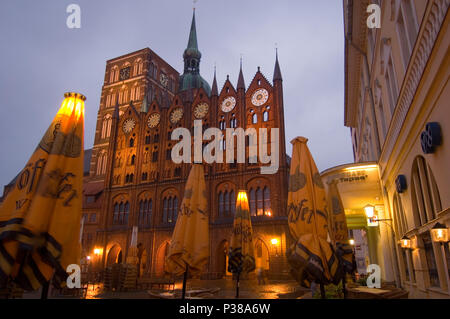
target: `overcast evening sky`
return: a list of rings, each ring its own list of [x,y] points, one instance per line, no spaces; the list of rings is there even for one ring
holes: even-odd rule
[[[0,6],[0,60],[2,65],[0,75],[0,187],[8,183],[25,165],[57,111],[66,91],[76,91],[86,95],[85,148],[92,148],[106,61],[115,57],[148,47],[153,50],[181,73],[183,69],[182,54],[187,44],[193,5],[192,0],[2,0]],[[309,146],[320,171],[338,165],[353,161],[349,128],[344,127],[344,45],[342,0],[199,0],[196,5],[196,17],[199,48],[202,53],[201,74],[211,84],[216,63],[219,91],[225,81],[227,73],[235,86],[238,78],[240,54],[243,58],[245,84],[249,85],[258,67],[268,79],[272,80],[275,57],[275,43],[279,49],[279,58],[283,78],[287,152],[291,155],[290,140],[298,135],[309,137]],[[81,6],[81,29],[68,29],[66,8],[71,2]]]

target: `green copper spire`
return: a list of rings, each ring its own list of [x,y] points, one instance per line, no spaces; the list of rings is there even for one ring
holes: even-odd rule
[[[196,31],[195,14],[195,10],[194,8],[190,32],[188,44],[187,48],[196,49],[198,50],[197,36]]]
[[[185,50],[183,55],[184,63],[184,71],[180,78],[179,87],[179,91],[185,91],[191,89],[197,89],[203,87],[208,94],[212,91],[209,85],[200,75],[200,66],[201,54],[198,48],[197,35],[196,30],[195,9],[194,9],[187,48]]]

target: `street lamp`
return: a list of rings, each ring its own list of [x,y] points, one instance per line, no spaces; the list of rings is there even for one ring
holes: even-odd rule
[[[443,258],[444,264],[444,268],[447,270],[448,268],[448,263],[446,253],[445,245],[449,240],[448,228],[444,225],[440,223],[436,223],[431,230],[431,233],[432,241],[436,243],[440,243]],[[445,270],[447,281],[448,282],[450,282],[450,276],[449,272]]]
[[[440,223],[437,223],[431,230],[432,241],[438,243],[444,244],[448,242],[449,240],[448,232],[448,228],[444,225]]]
[[[411,247],[411,241],[405,234],[405,237],[404,235],[400,241],[400,244],[402,248],[406,249],[410,249]]]
[[[273,238],[272,240],[271,238],[271,243],[275,249],[275,253],[277,257],[278,254],[277,251],[277,247],[279,242],[277,238]]]
[[[372,219],[374,217],[375,213],[375,206],[368,204],[370,205],[366,205],[364,208],[365,213],[368,219]]]

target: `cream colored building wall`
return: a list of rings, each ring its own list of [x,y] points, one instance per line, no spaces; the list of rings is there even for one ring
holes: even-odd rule
[[[415,283],[410,283],[406,275],[407,260],[403,260],[402,251],[395,242],[405,234],[394,234],[388,225],[380,225],[380,238],[378,250],[383,257],[383,279],[390,281],[396,281],[409,290],[411,297],[450,298],[450,282],[444,268],[444,257],[438,244],[434,244],[433,248],[439,275],[440,287],[431,287],[424,247],[421,241],[421,235],[427,232],[438,221],[450,225],[450,139],[445,137],[450,136],[450,89],[449,85],[450,69],[450,33],[448,9],[450,0],[411,0],[414,16],[403,17],[414,22],[417,28],[417,37],[414,41],[415,46],[409,59],[404,59],[397,20],[402,0],[386,1],[382,3],[382,16],[381,29],[366,30],[365,39],[366,47],[362,48],[367,54],[368,69],[364,65],[365,61],[363,57],[358,61],[352,60],[347,63],[361,63],[359,95],[358,100],[347,100],[346,112],[357,112],[355,122],[351,130],[356,162],[372,160],[378,161],[380,168],[380,183],[383,190],[386,210],[383,215],[388,219],[394,219],[391,226],[396,227],[394,212],[393,199],[396,193],[395,180],[399,174],[406,175],[408,189],[403,193],[398,195],[402,203],[407,223],[406,233],[410,238],[417,239],[417,244],[411,253]],[[411,185],[413,163],[417,156],[423,156],[433,173],[440,196],[442,209],[437,214],[437,218],[424,225],[418,225],[414,218]],[[442,129],[443,143],[434,154],[423,155],[420,140],[420,135],[428,122],[439,122]],[[395,106],[389,103],[389,84],[385,78],[389,57],[392,60],[396,84],[398,89],[398,100]],[[353,18],[358,27],[366,27],[356,20],[366,18],[361,16]],[[351,65],[346,70],[351,72],[358,68]],[[372,32],[374,41],[369,40]]]

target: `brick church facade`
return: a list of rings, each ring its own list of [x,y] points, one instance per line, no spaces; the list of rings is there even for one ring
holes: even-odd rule
[[[285,252],[290,243],[286,212],[288,177],[288,160],[285,149],[285,140],[282,78],[277,56],[272,83],[258,70],[247,89],[242,72],[242,64],[236,88],[228,78],[220,91],[215,76],[211,87],[200,75],[201,54],[198,50],[195,17],[194,13],[187,47],[183,55],[185,67],[181,75],[153,51],[147,48],[107,61],[93,149],[86,152],[89,170],[85,175],[83,195],[83,212],[85,219],[82,241],[84,259],[89,256],[90,269],[100,270],[114,263],[127,261],[133,226],[138,226],[138,252],[140,276],[165,276],[165,259],[191,165],[187,163],[177,164],[171,159],[171,149],[178,142],[171,139],[172,131],[180,126],[194,132],[194,120],[202,120],[203,129],[215,127],[225,132],[226,128],[268,128],[280,128],[278,173],[263,175],[260,171],[260,163],[249,163],[248,158],[249,147],[246,143],[246,163],[204,163],[206,184],[209,191],[210,237],[210,259],[204,273],[203,278],[220,278],[227,274],[226,269],[228,247],[233,223],[234,208],[237,192],[242,189],[246,189],[249,199],[253,225],[256,265],[268,271],[271,277],[287,276],[288,269]]]

